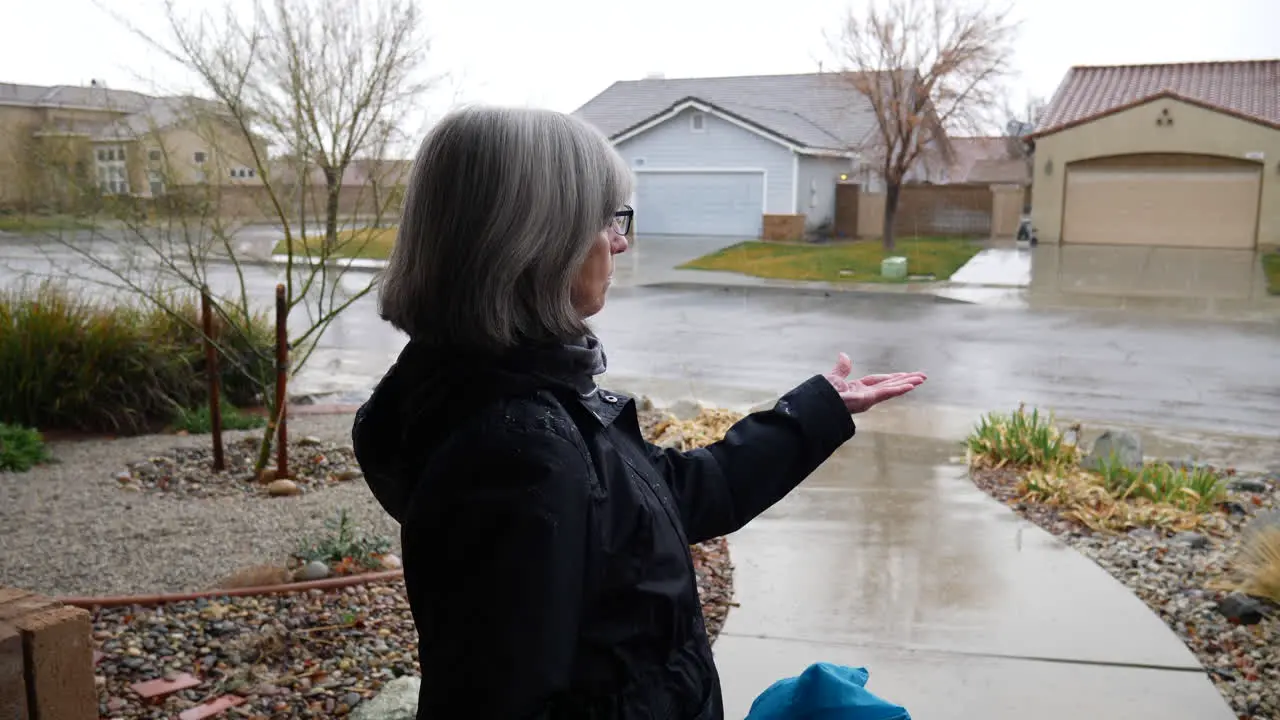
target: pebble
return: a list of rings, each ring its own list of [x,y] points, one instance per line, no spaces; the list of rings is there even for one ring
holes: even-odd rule
[[[317,560],[313,560],[300,567],[294,574],[294,579],[298,581],[311,581],[323,579],[329,577],[331,571],[327,564],[322,561]]]
[[[402,561],[399,556],[393,553],[387,553],[380,558],[380,562],[383,568],[387,570],[392,570],[401,569],[403,566]]]
[[[301,493],[301,488],[293,481],[289,479],[278,479],[271,482],[267,485],[267,494],[274,497],[295,496]]]

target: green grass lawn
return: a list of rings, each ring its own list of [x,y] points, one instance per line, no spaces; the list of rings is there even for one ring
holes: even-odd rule
[[[881,262],[886,256],[880,239],[826,244],[800,244],[752,241],[743,242],[691,261],[680,268],[735,272],[766,278],[806,281],[854,282],[903,282],[882,277],[880,273]],[[945,280],[982,249],[979,244],[966,239],[913,237],[898,239],[892,255],[908,257],[908,275],[932,275],[938,280]]]
[[[1264,272],[1267,281],[1268,293],[1275,295],[1280,295],[1280,249],[1263,255],[1261,259]]]
[[[338,231],[337,245],[328,256],[336,258],[353,258],[386,259],[393,247],[398,227],[368,228]],[[310,236],[305,239],[304,247],[295,247],[295,256],[302,257],[308,249],[313,256],[320,254],[319,244],[323,239]],[[285,254],[287,250],[285,241],[281,239],[273,250],[273,254]]]
[[[24,234],[32,233],[65,231],[93,228],[94,224],[91,219],[74,217],[69,215],[42,215],[0,214],[0,231]]]

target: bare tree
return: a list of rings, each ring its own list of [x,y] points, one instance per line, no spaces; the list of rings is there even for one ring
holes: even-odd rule
[[[283,255],[285,295],[290,317],[291,376],[301,371],[321,337],[340,314],[371,291],[376,278],[369,272],[351,276],[349,259],[387,241],[386,220],[397,213],[407,162],[388,161],[386,155],[400,139],[400,129],[434,81],[419,74],[427,51],[419,9],[412,0],[366,0],[358,3],[321,0],[254,0],[247,15],[241,2],[225,0],[219,12],[183,16],[176,0],[164,0],[171,38],[150,37],[120,15],[114,15],[146,42],[195,74],[201,97],[165,98],[142,115],[150,126],[132,129],[130,138],[148,159],[152,182],[165,187],[162,198],[110,200],[110,222],[91,232],[60,238],[78,261],[64,271],[133,294],[177,316],[174,298],[211,285],[210,263],[230,266],[235,288],[215,293],[215,311],[240,334],[252,333],[253,309],[270,300],[245,275],[263,273],[249,262],[253,250],[240,234],[247,223],[266,223],[280,228],[281,240],[268,254]],[[259,452],[258,470],[266,465],[283,407],[275,407],[268,379],[259,372],[252,380],[261,384],[271,418]],[[201,139],[200,168],[192,169],[190,155],[179,158],[165,140],[176,125]]]
[[[991,126],[992,115],[998,112],[1002,80],[1009,74],[1017,26],[1006,9],[994,9],[983,3],[968,3],[963,0],[890,0],[886,4],[870,0],[864,13],[851,10],[831,44],[843,67],[837,75],[847,87],[867,100],[875,114],[876,125],[871,137],[855,150],[876,166],[885,184],[884,247],[894,249],[894,224],[901,187],[917,163],[933,154],[949,158],[947,131],[970,131]]]

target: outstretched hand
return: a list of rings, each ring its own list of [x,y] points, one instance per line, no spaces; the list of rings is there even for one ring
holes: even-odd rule
[[[832,385],[839,394],[849,412],[854,414],[863,412],[886,400],[906,394],[926,381],[927,377],[923,372],[905,372],[870,375],[854,380],[847,378],[852,370],[851,359],[844,353],[840,353],[837,364],[833,370],[824,376]]]

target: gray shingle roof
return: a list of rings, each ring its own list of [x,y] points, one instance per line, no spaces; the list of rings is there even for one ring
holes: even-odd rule
[[[595,126],[609,137],[614,137],[688,98],[694,98],[713,105],[806,148],[819,149],[846,149],[862,144],[875,126],[875,115],[867,100],[853,89],[848,80],[835,73],[675,79],[657,78],[616,82],[573,113]]]
[[[56,86],[40,86],[0,83],[0,103],[47,107],[71,106],[96,108],[124,112],[137,112],[144,108],[152,98],[134,91],[114,90],[103,87],[91,87],[60,85]]]

